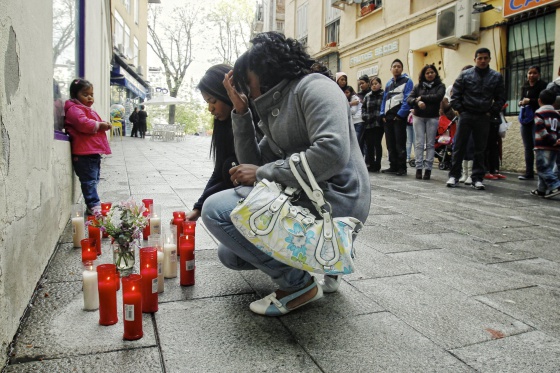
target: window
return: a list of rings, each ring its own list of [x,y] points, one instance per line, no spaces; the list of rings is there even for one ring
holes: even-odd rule
[[[308,3],[305,3],[297,9],[296,22],[296,37],[303,45],[303,40],[307,41],[308,30],[307,23],[307,15]]]
[[[277,21],[276,24],[276,31],[283,33],[284,33],[284,21]]]
[[[358,9],[361,16],[363,16],[372,12],[376,9],[381,8],[382,6],[382,0],[365,0],[367,1],[363,1]]]
[[[76,31],[78,28],[78,21],[76,17],[77,0],[53,0],[53,68],[54,123],[55,139],[63,139],[64,135],[61,132],[64,125],[64,103],[68,96],[68,92],[71,81],[78,75],[76,56],[76,50],[78,43],[76,36]]]
[[[338,45],[341,10],[331,6],[331,0],[326,0],[325,5],[325,28],[326,26],[325,35],[325,43],[328,45],[332,43],[337,43]]]
[[[127,25],[125,25],[124,28],[124,45],[123,43],[124,51],[125,55],[129,58],[132,57],[132,52],[130,46],[130,27]]]
[[[139,0],[135,0],[134,11],[134,20],[136,24],[139,24]]]
[[[116,11],[115,10],[114,27],[115,32],[114,37],[114,46],[118,48],[120,44],[123,48],[124,46],[124,21],[121,15]]]
[[[533,65],[538,65],[541,69],[541,79],[548,83],[553,79],[554,73],[553,67],[554,57],[555,13],[542,16],[515,24],[508,28],[507,55],[507,60],[504,77],[506,81],[507,99],[508,106],[506,110],[506,114],[510,115],[519,113],[518,102],[520,98],[520,91],[522,86],[526,80],[526,75],[529,67]]]
[[[130,0],[122,0],[122,2],[125,7],[128,14],[130,14]]]
[[[134,66],[139,67],[139,42],[137,38],[135,37],[134,36],[134,41],[133,58],[133,62]]]

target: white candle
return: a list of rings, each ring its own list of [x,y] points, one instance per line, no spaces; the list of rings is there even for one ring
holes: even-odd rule
[[[83,290],[84,306],[84,310],[97,310],[99,307],[99,300],[98,287],[97,272],[89,269],[83,270]]]
[[[158,276],[158,293],[160,293],[164,292],[164,275],[163,270],[164,254],[163,252],[158,250],[157,255]]]
[[[84,217],[78,216],[80,217],[72,217],[73,242],[74,247],[81,247],[81,242],[85,237],[85,232]]]
[[[150,218],[150,234],[161,234],[161,218],[157,217],[154,217]]]
[[[177,277],[177,245],[174,243],[165,243],[164,245],[163,273],[165,278],[173,278]]]

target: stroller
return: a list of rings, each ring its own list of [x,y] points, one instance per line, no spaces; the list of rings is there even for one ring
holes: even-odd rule
[[[439,119],[439,125],[434,146],[435,152],[435,157],[439,162],[438,168],[441,170],[449,170],[451,167],[452,157],[453,141],[457,125],[457,116],[450,120],[443,114]],[[409,162],[409,167],[415,167],[415,159],[411,158]]]

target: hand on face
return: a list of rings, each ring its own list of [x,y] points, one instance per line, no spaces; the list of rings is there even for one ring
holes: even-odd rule
[[[248,108],[248,99],[246,95],[238,91],[235,87],[233,81],[233,71],[229,71],[224,77],[223,84],[226,90],[228,95],[234,106],[236,113],[241,115],[247,112]]]
[[[229,171],[232,181],[235,186],[244,185],[253,186],[256,180],[256,174],[258,166],[250,164],[242,164],[235,167],[232,167]]]

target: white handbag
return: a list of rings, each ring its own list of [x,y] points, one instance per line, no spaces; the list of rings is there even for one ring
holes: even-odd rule
[[[249,195],[240,201],[230,215],[232,222],[239,232],[259,249],[277,260],[293,267],[312,272],[331,275],[348,274],[354,272],[353,234],[360,231],[363,225],[358,219],[351,217],[332,218],[331,205],[324,200],[323,192],[317,183],[306,160],[305,153],[291,155],[289,160],[290,168],[305,193],[313,203],[322,219],[318,219],[308,209],[291,203],[299,189],[288,187],[284,188],[279,184],[264,179],[257,183]],[[296,164],[301,162],[311,185],[310,187],[303,179],[296,168]]]

